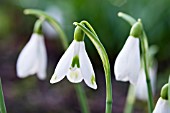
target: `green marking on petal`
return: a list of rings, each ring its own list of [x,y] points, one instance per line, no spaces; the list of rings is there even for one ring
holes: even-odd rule
[[[91,77],[91,84],[94,85],[95,83],[95,76],[93,74]]]
[[[77,54],[75,57],[74,55],[71,66],[73,67],[78,66],[76,67],[80,68],[79,58]]]
[[[56,79],[57,81],[57,76],[53,74],[52,79],[51,77],[50,83],[53,83],[51,84],[55,83]]]
[[[57,79],[57,75],[53,74],[52,79],[52,80],[56,80]]]
[[[57,78],[56,74],[54,77],[54,80],[58,79]]]
[[[73,78],[77,79],[79,75],[80,74],[76,71],[72,71],[70,74],[70,77]]]

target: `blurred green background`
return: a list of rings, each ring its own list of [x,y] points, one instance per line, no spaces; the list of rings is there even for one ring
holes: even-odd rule
[[[156,57],[158,61],[157,92],[156,90],[155,103],[157,100],[161,87],[167,82],[170,71],[170,18],[170,7],[169,9],[170,0],[96,0],[0,0],[0,76],[2,80],[5,98],[8,113],[81,113],[73,86],[69,81],[65,79],[61,82],[54,85],[50,85],[49,81],[53,73],[55,67],[58,61],[64,52],[58,35],[52,35],[45,34],[48,57],[48,78],[44,81],[39,81],[35,76],[31,76],[25,79],[19,79],[16,75],[16,71],[15,66],[18,55],[23,47],[28,41],[32,33],[34,24],[36,17],[32,16],[27,16],[23,14],[23,9],[30,8],[40,9],[44,11],[51,11],[59,20],[68,37],[70,43],[73,39],[74,27],[72,23],[76,21],[86,20],[92,25],[106,49],[108,53],[111,64],[113,87],[113,113],[122,113],[126,98],[128,87],[128,83],[116,82],[114,78],[114,74],[113,70],[115,58],[123,46],[128,36],[130,29],[130,25],[116,15],[119,11],[127,13],[136,18],[141,18],[143,22],[148,38],[150,46],[153,44],[159,46],[159,51]],[[98,90],[94,91],[89,88],[83,83],[88,99],[89,106],[92,113],[103,113],[105,108],[105,85],[103,67],[100,59],[94,47],[90,42],[88,38],[85,39],[86,44],[86,48],[96,73],[96,77],[98,86]],[[137,101],[135,105],[134,113],[146,113],[147,105],[145,102]]]

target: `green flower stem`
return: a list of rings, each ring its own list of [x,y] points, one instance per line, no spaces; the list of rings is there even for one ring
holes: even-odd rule
[[[97,50],[99,54],[102,61],[105,73],[106,83],[106,108],[105,113],[111,113],[112,111],[112,89],[111,76],[110,65],[107,53],[106,53],[105,49],[97,36],[94,32],[93,28],[91,26],[86,20],[86,22],[84,21],[80,23],[74,22],[73,24],[78,26],[82,29],[92,42]],[[87,28],[83,25],[85,24],[83,23],[88,23],[88,25],[86,24],[85,25],[89,27]]]
[[[124,108],[124,113],[132,113],[135,100],[135,88],[131,83],[128,90],[128,95],[126,99],[125,110]]]
[[[27,9],[23,11],[25,12],[24,13],[27,15],[34,15],[38,17],[39,18],[45,19],[48,23],[50,23],[53,28],[58,32],[61,37],[62,42],[65,49],[68,47],[68,43],[67,38],[59,23],[53,18],[44,12],[39,10],[33,9]]]
[[[152,112],[154,108],[153,98],[152,93],[152,89],[150,79],[148,67],[149,66],[148,51],[148,43],[146,34],[143,28],[143,32],[141,37],[140,38],[142,53],[143,57],[142,55],[143,60],[145,73],[146,77],[147,88],[148,92],[148,108],[150,113],[152,113]],[[127,14],[120,12],[122,13],[120,13],[117,15],[127,21],[130,25],[134,25],[132,24],[136,23],[136,20],[132,17]],[[140,18],[138,21],[141,22]]]
[[[142,53],[143,57],[142,55],[143,60],[145,73],[146,77],[147,86],[148,96],[148,102],[149,112],[152,113],[154,108],[154,104],[153,100],[152,89],[151,84],[148,67],[149,66],[148,55],[148,43],[146,35],[143,29],[143,34],[141,38],[140,37],[141,42],[140,40],[141,44]]]
[[[81,84],[75,84],[75,86],[74,86],[76,90],[76,92],[78,96],[79,102],[81,103],[80,106],[83,113],[90,113],[87,103],[87,100],[86,95],[83,89]]]
[[[51,24],[51,25],[59,34],[62,40],[62,41],[65,51],[68,47],[68,42],[67,38],[68,39],[66,35],[62,29],[59,23],[53,18],[44,12],[39,10],[31,9],[28,9],[24,10],[24,13],[28,15],[34,15],[41,19],[43,19],[47,21],[47,22]],[[75,84],[74,87],[77,93],[77,94],[79,101],[81,107],[82,113],[90,113],[88,107],[88,105],[86,99],[86,95],[83,90],[83,87],[80,85]]]
[[[96,36],[98,35],[96,33],[90,24],[86,21],[82,20],[84,21],[81,21],[81,23],[88,27],[92,33]]]
[[[34,26],[34,33],[42,34],[42,24],[44,20],[45,19],[41,19],[41,18],[37,20]]]
[[[6,110],[5,102],[4,99],[2,87],[1,78],[0,79],[0,113],[7,113]]]

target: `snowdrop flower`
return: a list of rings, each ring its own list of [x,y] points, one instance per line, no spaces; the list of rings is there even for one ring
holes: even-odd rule
[[[141,33],[141,27],[137,22],[136,25],[135,23],[131,29],[131,31],[130,35],[127,40],[123,48],[117,57],[115,62],[114,71],[116,80],[121,81],[130,81],[131,84],[135,85],[137,84],[138,76],[140,69],[140,55],[139,40]]]
[[[129,36],[123,48],[116,59],[114,69],[115,74],[116,78],[116,80],[125,81],[130,81],[130,83],[135,84],[137,83],[139,70],[140,70],[140,56],[139,43],[139,39],[132,36]]]
[[[136,88],[136,96],[138,99],[147,101],[148,99],[148,95],[147,91],[148,93],[147,88],[146,77],[145,72],[143,67],[140,69],[139,76]],[[150,78],[152,89],[152,93],[155,94],[155,89],[156,91],[155,87],[156,83],[155,85],[156,80],[157,66],[157,64],[153,65],[155,66],[149,67],[149,72]]]
[[[33,33],[29,41],[23,49],[19,55],[17,62],[17,68],[16,66],[17,72],[18,77],[23,78],[24,78],[30,75],[37,74],[38,78],[42,80],[46,78],[46,74],[47,60],[47,55],[45,46],[44,39],[43,35],[37,33]]]
[[[60,81],[66,76],[69,81],[73,83],[78,83],[84,80],[86,84],[90,87],[94,89],[97,89],[97,87],[95,79],[95,74],[90,60],[85,49],[85,45],[83,39],[84,41],[84,34],[79,27],[76,27],[75,32],[74,39],[73,41],[68,48],[60,60],[57,65],[54,73],[50,81],[50,83],[55,83]]]
[[[168,99],[168,84],[164,85],[164,87],[162,89],[161,93],[161,97],[159,98],[154,110],[153,113],[170,113],[170,105]]]

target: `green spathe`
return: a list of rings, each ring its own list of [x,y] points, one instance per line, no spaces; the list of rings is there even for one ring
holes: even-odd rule
[[[42,35],[42,24],[44,20],[45,19],[38,19],[35,24],[34,27],[34,33],[36,33]]]
[[[161,97],[166,100],[168,100],[168,84],[166,84],[162,87],[161,92]]]
[[[140,38],[142,34],[143,28],[142,30],[142,25],[140,20],[137,20],[139,21],[135,23],[132,27],[130,31],[130,36],[132,36],[136,38]]]
[[[85,34],[78,25],[75,29],[74,34],[74,39],[77,41],[83,41],[84,39]]]
[[[85,34],[78,25],[75,29],[74,34],[74,39],[77,41],[83,41],[84,39]]]

